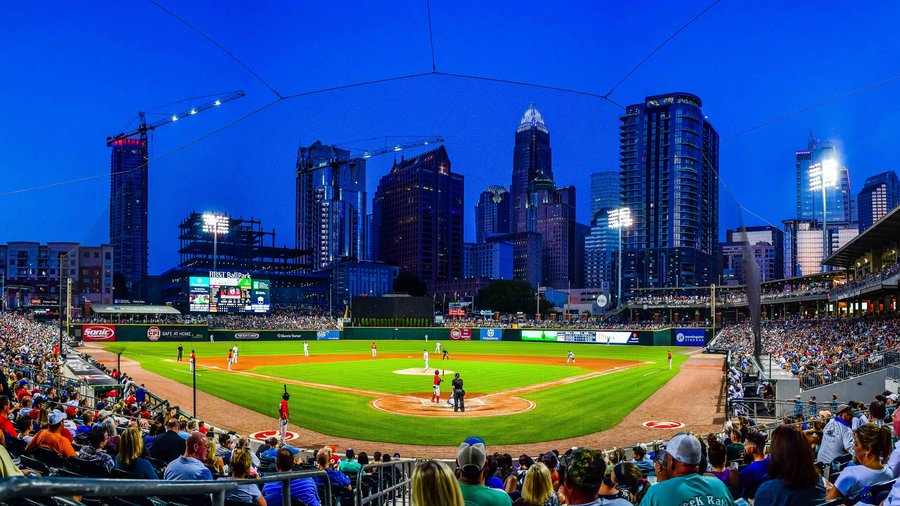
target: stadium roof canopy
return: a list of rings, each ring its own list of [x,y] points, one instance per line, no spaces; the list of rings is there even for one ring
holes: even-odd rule
[[[898,207],[877,221],[869,228],[846,244],[824,260],[824,264],[848,269],[852,268],[856,261],[868,254],[896,248],[898,239],[900,235],[900,207]]]
[[[180,311],[170,306],[162,305],[110,305],[96,304],[91,306],[91,310],[96,313],[106,315],[113,315],[118,314],[127,315],[131,314],[174,315],[181,315]]]

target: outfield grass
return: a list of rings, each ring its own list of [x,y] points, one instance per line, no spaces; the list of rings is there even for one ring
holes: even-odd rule
[[[481,418],[426,418],[381,412],[368,406],[373,397],[290,385],[292,423],[326,434],[363,440],[432,445],[455,445],[469,435],[480,435],[491,444],[528,443],[583,435],[610,428],[675,375],[686,357],[673,348],[673,371],[667,371],[665,347],[613,346],[580,344],[442,341],[451,354],[451,361],[444,361],[447,368],[461,372],[469,392],[490,393],[587,373],[581,367],[565,365],[565,354],[571,348],[576,356],[656,363],[577,382],[519,395],[536,403],[534,410],[519,414]],[[434,341],[378,341],[378,354],[403,353],[413,358],[365,360],[256,367],[254,373],[315,383],[343,386],[387,393],[430,392],[430,377],[397,375],[391,371],[422,366],[422,348],[434,352]],[[198,389],[275,418],[283,387],[280,382],[201,368],[197,380]],[[138,361],[147,370],[189,385],[192,379],[186,363],[173,363],[178,343],[149,343],[110,343],[105,347]],[[302,361],[302,342],[238,342],[240,356],[295,355]],[[559,359],[560,365],[529,365],[452,359],[453,354],[549,356]],[[310,341],[311,354],[369,354],[370,341]],[[185,361],[192,347],[199,357],[224,356],[235,342],[185,342]],[[440,366],[442,361],[432,352],[431,367]]]

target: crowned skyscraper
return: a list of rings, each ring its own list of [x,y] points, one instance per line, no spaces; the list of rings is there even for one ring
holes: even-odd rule
[[[539,111],[531,104],[524,114],[516,131],[513,164],[513,171],[510,192],[512,199],[512,214],[510,226],[511,232],[524,232],[529,230],[526,220],[526,210],[528,199],[528,190],[530,182],[539,177],[553,181],[550,141],[550,134]]]

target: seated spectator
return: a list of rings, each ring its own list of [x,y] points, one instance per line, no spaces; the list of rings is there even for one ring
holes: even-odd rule
[[[705,476],[712,476],[722,481],[735,498],[740,496],[740,489],[738,486],[739,474],[737,469],[727,466],[726,457],[726,448],[716,437],[711,436],[708,441],[707,451],[709,468]]]
[[[345,455],[345,459],[341,460],[338,469],[342,472],[349,475],[356,475],[359,471],[361,469],[361,465],[356,461],[355,456],[355,451],[351,448],[347,448]]]
[[[741,497],[748,499],[753,498],[758,487],[768,477],[768,459],[765,452],[765,447],[767,440],[764,432],[754,432],[747,435],[745,446],[745,460],[751,460],[751,463],[739,472],[739,482],[741,490]]]
[[[258,457],[262,458],[263,453],[269,450],[274,449],[273,456],[278,450],[278,439],[274,437],[269,437],[265,439],[264,444],[260,445],[255,452]]]
[[[351,489],[351,485],[349,480],[346,475],[330,466],[328,452],[324,449],[320,449],[316,455],[316,461],[318,469],[326,471],[329,483],[332,488],[344,488]],[[320,475],[313,477],[317,486],[325,486],[325,479]],[[282,450],[289,448],[286,445]]]
[[[166,431],[164,434],[157,436],[151,449],[151,456],[164,462],[169,463],[180,457],[185,451],[185,440],[178,435],[179,422],[173,418],[166,423]]]
[[[599,497],[604,505],[611,506],[628,506],[639,503],[647,491],[649,484],[638,467],[633,462],[620,462],[604,477],[599,490]]]
[[[853,418],[852,409],[848,404],[840,404],[837,408],[834,418],[827,423],[823,431],[823,436],[821,445],[816,460],[821,463],[830,465],[835,459],[845,457],[852,454],[854,450],[854,436],[851,427],[851,423]]]
[[[435,460],[426,460],[419,463],[413,470],[411,480],[411,500],[412,506],[465,506],[466,502],[464,500],[458,483],[452,470],[445,463]]]
[[[273,462],[280,448],[276,446],[276,448],[272,448],[268,449],[262,453],[261,457]],[[299,453],[299,450],[293,447],[284,444],[281,448],[285,448],[293,454],[295,455]],[[330,451],[327,452],[328,457],[329,465],[331,464],[331,455]]]
[[[365,467],[369,464],[369,458],[367,452],[360,452],[357,458],[357,460],[363,470],[363,474],[367,474],[369,470]]]
[[[134,474],[139,479],[147,479],[156,480],[158,477],[151,463],[146,459],[141,457],[143,450],[143,443],[140,431],[135,427],[129,427],[121,436],[120,444],[118,454],[116,461],[116,468]]]
[[[89,411],[85,411],[82,415],[81,423],[76,429],[76,436],[81,434],[90,432],[93,426],[93,414]]]
[[[733,429],[728,433],[729,437],[730,443],[726,445],[726,458],[727,462],[737,461],[743,458],[745,441],[748,430],[745,426],[738,429],[731,428]]]
[[[18,437],[18,432],[9,417],[12,407],[11,400],[4,395],[0,395],[0,429],[6,437],[14,438]]]
[[[699,466],[703,453],[701,443],[695,436],[688,434],[677,434],[667,444],[665,450],[661,450],[660,468],[663,474],[657,473],[661,481],[649,488],[641,502],[641,506],[659,506],[677,504],[714,504],[728,506],[733,506],[734,502],[730,493],[721,480],[699,475]]]
[[[88,434],[88,444],[82,446],[78,453],[77,457],[83,460],[95,462],[103,466],[107,472],[111,472],[115,466],[114,460],[104,449],[107,440],[104,428],[94,427]]]
[[[553,486],[549,469],[540,461],[529,466],[526,472],[519,499],[513,505],[520,506],[558,506],[559,502]]]
[[[106,444],[106,448],[108,452],[114,455],[117,454],[120,438],[118,434],[115,420],[111,417],[108,417],[103,420],[102,425],[106,431],[107,437]]]
[[[153,445],[155,442],[157,436],[163,434],[165,431],[165,427],[159,422],[153,422],[150,426],[145,435],[142,433],[142,441],[144,449],[149,453],[152,449]]]
[[[486,474],[488,469],[486,447],[484,441],[477,437],[469,437],[459,447],[456,460],[457,466],[460,470],[459,481],[459,486],[467,506],[510,506],[512,502],[508,494],[502,491],[485,486]]]
[[[768,472],[769,479],[760,485],[755,495],[755,503],[761,505],[802,506],[825,503],[825,490],[823,481],[814,464],[814,455],[802,432],[790,426],[779,426],[772,433]]]
[[[854,446],[856,458],[860,465],[848,466],[843,470],[826,496],[828,501],[842,497],[854,497],[861,493],[865,487],[888,480],[893,478],[891,470],[883,465],[888,459],[891,449],[891,437],[890,430],[886,427],[878,427],[873,424],[865,424],[858,429],[854,435]]]
[[[640,444],[632,448],[632,461],[641,471],[644,475],[653,475],[653,462],[647,454],[647,450],[646,445]]]
[[[561,464],[562,469],[560,482],[561,486],[561,499],[564,495],[565,504],[572,505],[585,505],[598,503],[600,485],[606,472],[606,465],[602,453],[584,448],[574,448],[563,457]]]
[[[224,464],[228,466],[234,447],[234,441],[228,433],[222,433],[217,436],[217,441],[216,456],[221,458]],[[208,438],[210,435],[208,432],[207,434]],[[258,464],[254,464],[255,468]]]
[[[31,419],[26,416],[20,416],[16,422],[16,427],[19,433],[19,439],[25,444],[29,443],[33,437],[32,433],[33,429],[33,423]]]
[[[190,435],[185,443],[185,454],[170,462],[164,473],[164,480],[212,480],[212,474],[206,467],[203,462],[206,457],[209,444],[207,436],[199,432],[195,432]]]
[[[257,485],[253,483],[239,485],[236,489],[229,490],[225,496],[226,501],[232,501],[251,504],[257,504],[260,506],[266,506],[267,502],[260,491]],[[245,479],[249,478],[249,472],[252,464],[252,460],[249,451],[242,449],[237,451],[232,455],[231,462],[231,476],[236,479]]]
[[[54,411],[48,416],[48,427],[39,431],[28,444],[25,450],[26,454],[32,453],[35,447],[39,447],[51,449],[65,458],[70,458],[77,455],[70,441],[61,434],[63,420],[66,418],[62,412]]]
[[[291,498],[302,502],[308,506],[320,506],[316,484],[312,478],[298,478],[291,481],[289,487]],[[267,502],[276,505],[281,503],[282,485],[281,481],[265,483],[262,490],[262,494]],[[292,471],[294,462],[294,456],[286,449],[282,449],[277,452],[275,462],[276,472],[288,472]]]
[[[0,431],[0,478],[7,478],[33,474],[40,477],[40,473],[27,469],[21,469],[16,465],[11,456],[5,447],[5,439],[2,434]]]
[[[236,443],[234,443],[234,448],[228,456],[229,460],[234,450],[243,449],[250,452],[251,448],[249,437],[243,436],[238,438]],[[255,468],[258,468],[260,465],[260,461],[259,457],[255,454],[251,452],[251,456],[253,464],[253,469],[251,469],[251,476],[256,474]]]
[[[212,439],[208,439],[208,445],[207,454],[204,460],[204,463],[210,471],[216,474],[223,475],[225,474],[223,459],[216,454],[217,446],[216,442]]]

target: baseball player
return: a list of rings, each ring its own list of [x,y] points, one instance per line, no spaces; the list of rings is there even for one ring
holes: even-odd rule
[[[177,361],[180,362],[182,361],[183,349],[182,343],[181,345],[180,343],[177,349]]]
[[[233,362],[235,365],[238,361],[238,356],[239,352],[237,344],[235,344],[232,349],[233,355]]]
[[[570,349],[567,354],[567,358],[566,362],[567,364],[570,363],[574,364],[575,362],[575,358],[574,354]]]
[[[443,380],[439,374],[439,370],[435,370],[433,380],[433,393],[431,401],[434,403],[440,403],[440,385]]]
[[[448,350],[446,350],[445,348],[443,349],[442,360],[449,360],[449,355]]]
[[[440,342],[436,342],[435,347],[435,352],[436,354],[441,352],[441,344]]]
[[[193,373],[195,369],[195,365],[196,357],[194,350],[192,349],[189,357],[190,367],[190,372],[192,372]]]
[[[287,392],[285,384],[284,388],[284,392],[282,396],[282,400],[279,405],[280,431],[280,441],[282,445],[285,443],[289,414],[288,400],[290,399],[290,394]]]
[[[232,366],[234,358],[233,354],[233,350],[230,349],[228,352],[227,361],[228,371],[232,371]]]
[[[428,341],[428,336],[426,333],[424,337],[425,339],[426,344]]]
[[[304,341],[303,348],[305,357],[309,357],[309,346],[308,342]]]
[[[371,345],[371,349],[372,357],[375,358],[377,357],[377,347],[375,342],[373,341]]]
[[[429,355],[427,351],[427,349],[426,348],[423,352],[424,365],[424,369],[427,370],[429,369]]]
[[[454,400],[453,404],[454,408],[454,413],[460,410],[464,412],[465,410],[464,398],[465,392],[463,388],[463,381],[460,377],[459,373],[455,373],[454,378],[451,383],[453,388],[453,396]]]
[[[668,351],[667,354],[668,369],[671,370],[672,370],[672,356],[671,351]]]
[[[214,340],[214,336],[211,332],[209,335],[210,341],[210,343],[214,343],[215,342]]]

